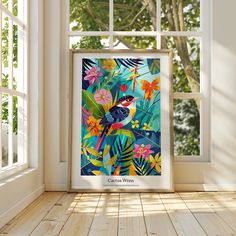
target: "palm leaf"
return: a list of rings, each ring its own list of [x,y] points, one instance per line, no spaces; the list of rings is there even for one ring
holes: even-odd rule
[[[134,67],[138,65],[142,65],[143,63],[142,64],[142,59],[134,59],[136,58],[124,59],[119,58],[115,59],[115,60],[117,64],[117,65],[121,66],[122,65],[126,67],[127,68]]]
[[[91,67],[96,65],[96,63],[90,59],[86,58],[83,58],[82,63],[82,73],[83,79],[86,75],[85,71],[86,71],[91,69]],[[89,86],[89,81],[83,80],[82,81],[82,87],[83,89],[87,89]]]
[[[82,70],[83,68],[83,73],[87,70],[91,69],[92,66],[96,65],[96,63],[90,59],[86,58],[84,58],[83,61],[83,65]]]
[[[147,59],[147,63],[149,68],[149,70],[152,75],[160,73],[160,59]]]
[[[142,157],[140,158],[135,158],[134,157],[133,162],[135,169],[136,174],[140,176],[145,176],[150,175],[153,170],[154,170],[154,165],[152,168],[150,164],[147,160],[144,160],[146,159]]]
[[[133,157],[134,159],[133,147],[133,143],[132,139],[126,136],[122,136],[122,139],[121,137],[117,137],[114,143],[111,148],[111,156],[113,156],[117,155],[117,159],[114,165],[113,166],[113,172],[119,165],[120,167],[120,175],[129,175],[129,170],[132,163]]]

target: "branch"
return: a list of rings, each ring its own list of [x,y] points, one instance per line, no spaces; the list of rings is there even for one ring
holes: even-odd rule
[[[148,6],[143,6],[139,12],[135,15],[133,19],[128,25],[121,27],[120,26],[120,30],[124,30],[125,29],[132,26],[135,22],[136,20],[142,13],[146,8]]]
[[[156,4],[154,0],[144,0],[142,1],[144,6],[147,6],[147,9],[149,13],[152,24],[155,30],[157,27],[157,26],[156,22],[157,24],[156,13],[157,15],[156,10]]]
[[[108,30],[108,27],[98,18],[97,18],[93,12],[91,4],[91,0],[88,0],[88,2],[87,9],[89,13],[97,25],[102,26],[100,27],[104,30]]]

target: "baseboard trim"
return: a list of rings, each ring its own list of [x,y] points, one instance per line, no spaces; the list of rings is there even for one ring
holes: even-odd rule
[[[67,191],[67,185],[65,184],[45,184],[45,191]]]
[[[236,184],[175,184],[174,187],[175,191],[236,191]]]
[[[28,195],[21,200],[13,206],[8,210],[2,214],[0,216],[0,228],[4,226],[7,223],[19,213],[26,207],[31,203],[44,192],[45,188],[45,186],[43,185],[41,186],[33,192]]]

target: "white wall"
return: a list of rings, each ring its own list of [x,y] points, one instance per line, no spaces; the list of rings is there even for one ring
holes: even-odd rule
[[[29,164],[30,168],[23,172],[0,181],[0,228],[9,221],[13,217],[23,209],[44,191],[43,159],[43,105],[42,101],[43,95],[43,74],[44,76],[43,64],[43,0],[30,0],[30,17],[32,20],[29,29],[31,37],[30,40],[30,54],[29,52],[30,60],[30,66],[29,75],[31,79],[36,81],[37,83],[30,84],[29,97],[30,95],[30,109],[32,114],[29,125],[29,134],[31,138],[29,141]]]
[[[229,0],[225,1],[219,0],[213,0],[213,7],[212,12],[213,16],[212,55],[212,108],[211,117],[212,133],[212,154],[210,163],[174,163],[175,181],[175,186],[177,190],[201,190],[232,189],[236,190],[236,122],[236,75],[235,71],[236,67],[236,34],[234,29],[236,2],[235,0]],[[60,79],[65,80],[63,76],[60,77],[60,56],[62,52],[60,37],[60,8],[58,0],[47,0],[45,3],[45,74],[46,81],[45,94],[45,174],[46,190],[61,190],[66,189],[67,169],[67,162],[60,162],[60,135],[64,135],[60,131],[60,94]]]

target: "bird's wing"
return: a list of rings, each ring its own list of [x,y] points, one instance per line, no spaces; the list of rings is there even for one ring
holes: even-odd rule
[[[122,121],[126,118],[128,117],[130,112],[128,108],[126,108],[114,106],[106,113],[100,122],[100,124],[102,124],[104,125],[117,123]]]

